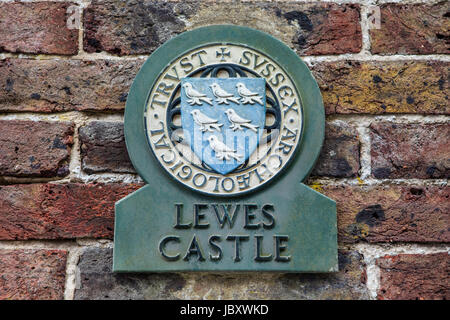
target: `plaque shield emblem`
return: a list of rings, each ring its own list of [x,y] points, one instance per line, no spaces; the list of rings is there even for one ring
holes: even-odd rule
[[[232,172],[245,163],[255,151],[262,136],[265,123],[266,105],[265,78],[184,78],[181,82],[181,121],[185,139],[197,157],[201,160],[202,164],[223,175]]]

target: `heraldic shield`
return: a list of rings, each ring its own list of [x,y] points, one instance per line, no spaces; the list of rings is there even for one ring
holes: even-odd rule
[[[223,175],[233,171],[246,162],[256,149],[263,133],[265,122],[266,105],[265,84],[265,79],[261,78],[183,78],[182,82],[181,99],[181,120],[185,138],[190,145],[192,150],[199,159],[213,170]]]

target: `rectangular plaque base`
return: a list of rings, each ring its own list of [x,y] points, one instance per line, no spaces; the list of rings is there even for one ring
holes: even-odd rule
[[[156,187],[148,185],[116,203],[116,209],[113,272],[165,272],[188,271],[268,271],[291,272],[338,272],[337,246],[336,203],[330,199],[302,184],[291,185],[288,191],[279,184],[274,188],[268,188],[254,195],[241,196],[237,198],[216,198],[200,195],[184,188],[175,188],[170,183]]]

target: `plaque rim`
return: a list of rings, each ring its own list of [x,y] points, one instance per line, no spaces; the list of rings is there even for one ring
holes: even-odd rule
[[[149,56],[138,72],[130,88],[124,113],[124,132],[126,147],[131,161],[138,175],[147,183],[151,183],[154,170],[163,170],[168,182],[207,196],[233,198],[259,191],[264,188],[268,188],[295,167],[302,166],[294,171],[298,174],[297,178],[300,183],[307,178],[319,156],[323,144],[325,132],[325,113],[321,93],[316,81],[312,75],[310,70],[298,55],[284,43],[272,36],[261,31],[247,27],[231,25],[211,25],[184,32],[164,43]],[[268,181],[250,190],[244,190],[236,194],[213,194],[184,185],[175,179],[163,168],[156,158],[147,140],[145,114],[149,95],[161,73],[169,63],[184,53],[197,47],[219,43],[234,44],[254,49],[262,52],[278,63],[291,78],[298,92],[301,101],[302,123],[301,138],[289,162]]]

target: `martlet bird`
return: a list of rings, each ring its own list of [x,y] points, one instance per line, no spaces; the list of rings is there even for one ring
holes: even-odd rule
[[[212,101],[210,97],[209,99],[206,94],[203,94],[199,92],[192,87],[192,84],[187,82],[183,84],[183,87],[185,91],[186,96],[190,99],[186,101],[191,105],[202,105],[202,101],[206,102],[207,104],[212,105]]]
[[[217,99],[215,100],[220,104],[229,104],[229,100],[237,104],[239,104],[239,98],[235,97],[234,96],[234,95],[227,92],[220,87],[216,82],[209,86],[211,87],[214,95]]]
[[[209,132],[213,132],[213,128],[214,129],[220,132],[221,128],[220,127],[224,125],[222,124],[217,124],[218,120],[213,119],[200,112],[200,110],[196,109],[195,109],[190,112],[193,118],[194,122],[200,126],[201,127],[199,129],[203,132],[207,131]]]
[[[239,82],[236,86],[239,94],[242,98],[241,100],[242,104],[253,104],[256,102],[262,105],[263,105],[262,96],[261,96],[257,93],[250,91],[243,83]]]
[[[242,157],[242,155],[237,154],[236,151],[228,147],[215,136],[213,135],[212,135],[206,139],[209,141],[210,146],[215,153],[217,159],[222,160],[225,158],[227,160],[231,160],[231,157],[232,158],[239,161]]]
[[[245,130],[241,127],[247,128],[255,132],[257,132],[257,128],[259,128],[259,126],[254,125],[250,124],[251,120],[248,120],[241,117],[232,109],[230,108],[225,111],[225,113],[228,117],[229,121],[231,122],[231,126],[228,128],[230,128],[234,131],[239,130]]]

